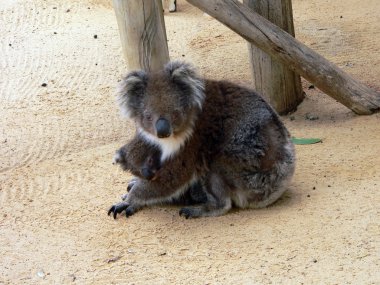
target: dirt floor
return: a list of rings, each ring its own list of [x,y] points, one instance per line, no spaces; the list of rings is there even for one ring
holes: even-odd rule
[[[0,182],[0,284],[299,284],[380,284],[380,114],[359,117],[316,89],[309,89],[310,83],[303,81],[306,98],[296,113],[282,118],[294,137],[321,137],[324,143],[297,147],[298,166],[290,189],[279,202],[267,209],[234,211],[222,217],[187,220],[178,216],[178,208],[166,206],[144,209],[127,220],[123,217],[114,220],[106,215],[107,209],[124,194],[130,176],[111,164],[114,151],[132,136],[133,125],[122,120],[114,102],[114,91],[118,80],[126,72],[115,18],[111,3],[105,0],[65,1],[41,0],[0,1]],[[380,91],[380,8],[378,0],[293,0],[296,37],[366,84]],[[171,58],[187,60],[196,64],[203,75],[213,78],[230,80],[251,86],[247,46],[243,40],[213,19],[183,1],[179,1],[179,12],[171,14],[165,13]],[[313,121],[305,119],[307,112],[319,118]]]

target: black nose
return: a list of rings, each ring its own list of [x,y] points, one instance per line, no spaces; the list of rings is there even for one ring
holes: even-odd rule
[[[166,119],[162,118],[160,118],[156,123],[155,125],[158,138],[165,138],[170,136],[171,135],[171,131],[170,124]]]

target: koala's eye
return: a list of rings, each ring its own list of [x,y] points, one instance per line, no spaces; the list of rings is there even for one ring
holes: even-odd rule
[[[174,111],[171,116],[172,121],[175,121],[179,119],[180,117],[180,112],[178,111]]]

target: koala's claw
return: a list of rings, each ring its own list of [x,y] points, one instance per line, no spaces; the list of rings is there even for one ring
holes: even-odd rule
[[[117,215],[118,214],[122,213],[125,209],[126,215],[128,217],[132,215],[133,215],[134,211],[130,208],[128,209],[129,206],[130,205],[125,202],[121,202],[114,205],[109,209],[108,214],[109,216],[112,212],[113,214],[113,218],[116,219]]]
[[[181,208],[179,212],[179,215],[185,217],[187,219],[196,217],[198,216],[194,215],[194,212],[192,208]]]

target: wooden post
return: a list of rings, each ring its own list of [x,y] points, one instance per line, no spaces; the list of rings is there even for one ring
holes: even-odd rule
[[[380,110],[380,93],[373,90],[359,82],[317,53],[315,52],[275,25],[236,0],[186,0],[221,22],[250,42],[254,44],[277,60],[280,61],[312,83],[321,90],[358,114],[371,114]]]
[[[264,51],[252,44],[249,44],[249,50],[253,76],[256,90],[265,97],[278,113],[285,114],[295,110],[298,104],[302,102],[304,95],[302,88],[300,76],[291,70],[284,64],[274,59]],[[294,37],[294,29],[292,7],[291,0],[244,0],[243,3],[259,14],[264,17],[290,34]]]
[[[128,70],[144,69],[148,71],[159,70],[169,61],[169,56],[165,26],[164,22],[162,2],[155,0],[132,0],[128,1],[122,0],[113,0],[113,4],[118,24],[124,57],[126,61]]]

